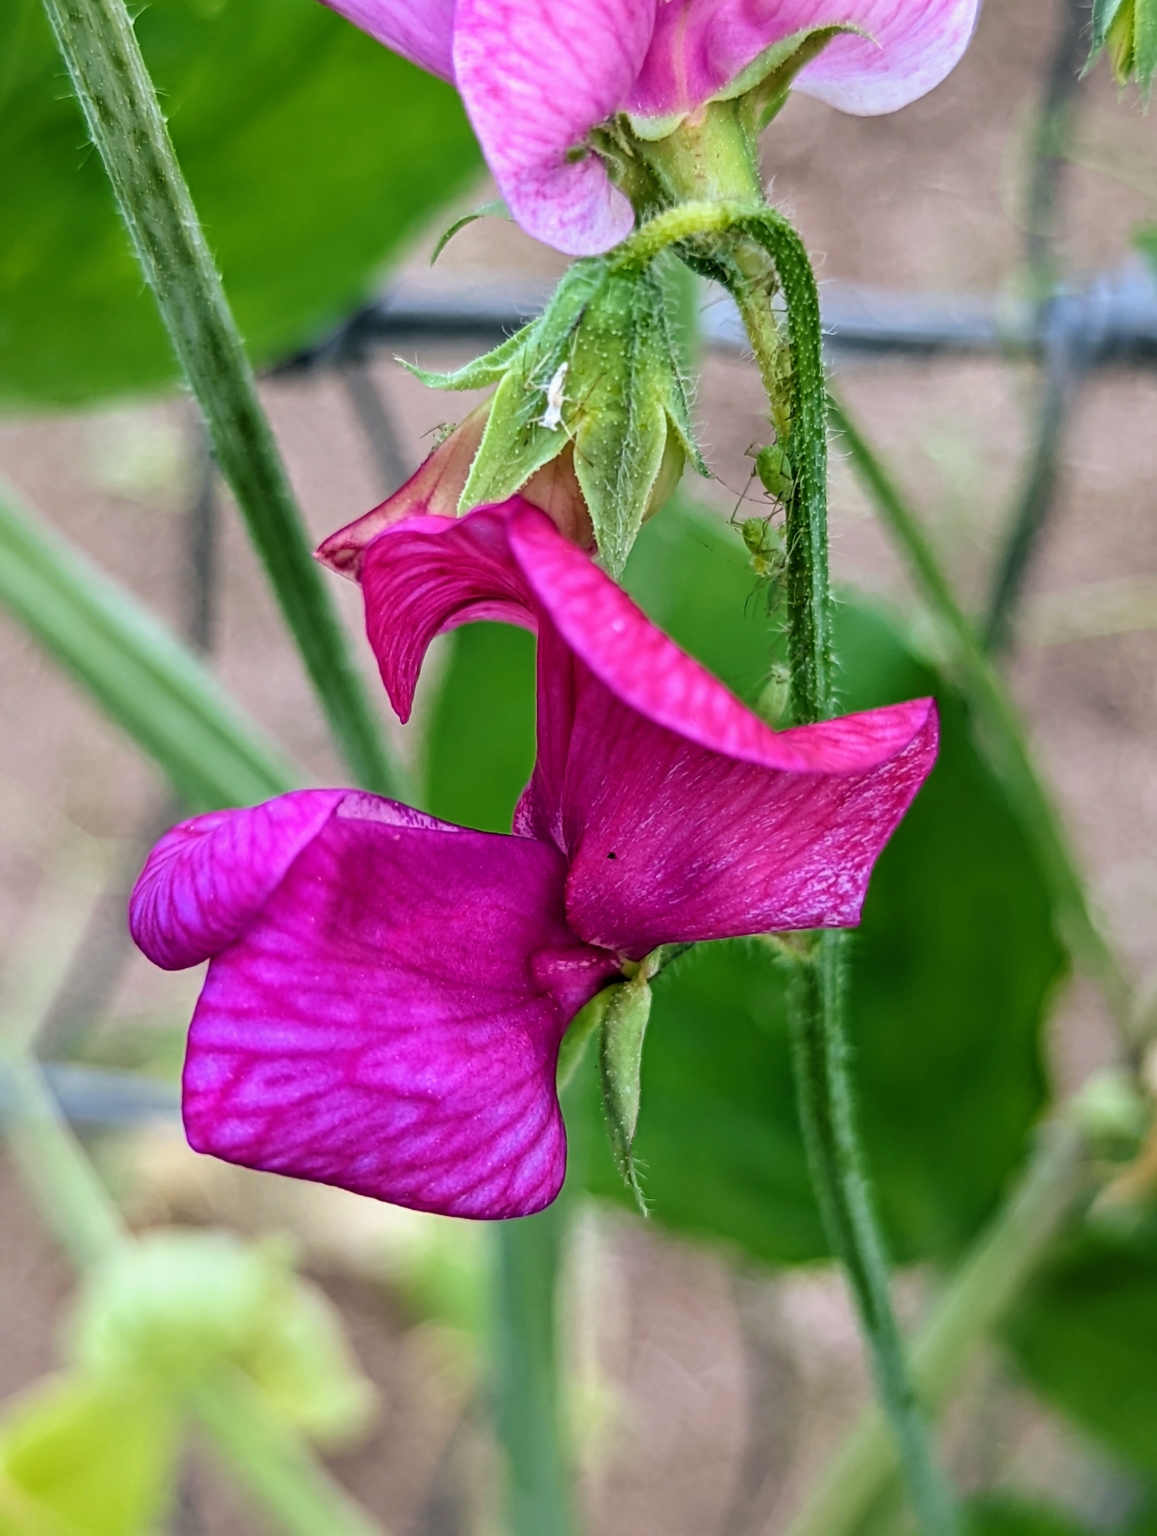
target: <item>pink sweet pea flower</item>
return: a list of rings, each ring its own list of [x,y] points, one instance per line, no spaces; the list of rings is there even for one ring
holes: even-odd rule
[[[329,1183],[415,1208],[488,1219],[530,1214],[555,1198],[565,1171],[565,1137],[554,1084],[558,1050],[569,1020],[623,965],[662,944],[857,922],[873,863],[934,763],[938,730],[929,699],[776,734],[661,632],[544,514],[517,498],[459,519],[422,515],[380,530],[354,524],[332,563],[361,573],[370,639],[397,712],[408,715],[423,655],[434,634],[477,618],[503,618],[539,633],[539,756],[509,836],[466,831],[372,796],[340,790],[302,791],[253,809],[202,816],[171,831],[152,853],[131,900],[132,934],[149,957],[171,969],[212,961],[191,1027],[184,1081],[184,1118],[192,1146],[238,1163]]]
[[[604,252],[630,234],[635,219],[628,199],[610,184],[601,162],[582,148],[588,131],[620,111],[654,119],[692,111],[722,90],[767,48],[810,29],[850,25],[867,35],[836,37],[797,77],[794,87],[853,114],[869,115],[897,110],[935,87],[956,65],[971,37],[980,0],[325,0],[334,8],[389,47],[458,86],[495,178],[515,218],[529,233],[571,255]]]

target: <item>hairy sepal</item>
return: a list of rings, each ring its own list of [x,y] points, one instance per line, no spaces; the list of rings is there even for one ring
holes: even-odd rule
[[[544,315],[482,359],[454,374],[425,377],[441,388],[473,388],[497,381],[487,425],[459,500],[459,512],[505,500],[573,443],[577,478],[589,511],[602,562],[613,575],[620,574],[639,527],[655,506],[654,500],[678,475],[687,456],[703,474],[707,472],[693,438],[688,395],[670,325],[664,288],[651,270],[613,269],[608,261],[592,258],[573,265]]]
[[[705,473],[691,430],[687,395],[669,327],[663,290],[651,273],[617,272],[609,275],[576,334],[571,365],[571,400],[563,421],[574,435],[576,473],[590,512],[601,562],[617,580],[644,519],[649,513],[672,433],[681,450]]]
[[[599,1065],[604,1109],[613,1155],[619,1171],[644,1215],[648,1213],[632,1152],[641,1099],[641,1065],[644,1040],[651,1007],[651,991],[645,967],[633,977],[609,989],[600,1037]]]
[[[606,282],[607,264],[599,257],[577,262],[567,271],[544,314],[509,342],[483,360],[492,370],[485,382],[500,378],[485,432],[460,499],[460,511],[507,498],[522,487],[531,475],[561,453],[571,439],[560,412],[553,421],[550,412],[552,388],[569,389],[567,376],[574,336],[583,316]],[[478,387],[473,381],[444,384],[440,387],[467,388]],[[468,368],[450,378],[468,375]]]

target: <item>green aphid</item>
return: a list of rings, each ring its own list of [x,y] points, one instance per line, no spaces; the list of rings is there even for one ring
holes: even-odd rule
[[[795,478],[790,458],[782,446],[777,443],[762,448],[755,458],[755,466],[761,482],[768,495],[779,502],[786,502],[794,490]]]
[[[740,525],[740,531],[745,545],[751,557],[752,568],[761,580],[774,580],[783,570],[785,556],[782,531],[772,526],[770,518],[747,518]]]

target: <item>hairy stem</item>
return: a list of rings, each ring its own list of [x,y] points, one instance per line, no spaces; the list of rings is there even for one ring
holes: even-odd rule
[[[888,473],[839,403],[829,400],[830,417],[855,470],[909,566],[921,596],[944,633],[962,684],[980,726],[983,745],[1019,810],[1034,842],[1050,887],[1057,926],[1079,965],[1100,987],[1126,1040],[1132,1043],[1135,1027],[1132,984],[1114,950],[1101,932],[1091,910],[1084,882],[1053,801],[1034,767],[1018,712],[1004,681],[984,651],[975,629],[960,607],[918,521]]]
[[[831,931],[819,935],[811,955],[790,962],[789,1005],[796,1084],[808,1160],[829,1241],[843,1264],[869,1346],[873,1378],[913,1507],[926,1536],[945,1536],[959,1529],[954,1500],[934,1461],[923,1414],[916,1397],[890,1295],[888,1269],[870,1195],[854,1113],[843,1012],[845,934]]]
[[[216,459],[233,490],[338,745],[355,777],[363,786],[386,794],[402,787],[323,579],[311,556],[305,526],[259,399],[250,366],[172,145],[123,0],[43,0],[92,139],[101,156],[122,215],[180,363],[205,418]]]
[[[1043,1128],[1035,1153],[1018,1188],[968,1252],[913,1341],[911,1355],[913,1377],[923,1405],[931,1413],[944,1403],[978,1345],[990,1334],[1023,1289],[1083,1196],[1088,1178],[1084,1139],[1072,1121],[1059,1121]],[[886,1492],[897,1470],[897,1447],[878,1408],[869,1407],[824,1471],[821,1481],[790,1524],[784,1536],[855,1536],[874,1505]]]
[[[510,1536],[571,1536],[573,1521],[569,1473],[561,1432],[555,1307],[565,1199],[535,1216],[494,1224],[493,1336],[496,1424],[507,1464],[507,1522]]]
[[[928,1430],[914,1392],[892,1303],[884,1247],[871,1201],[855,1117],[844,1022],[843,934],[827,932],[814,936],[811,949],[791,961],[790,1002],[797,1092],[811,1171],[829,1240],[845,1269],[868,1344],[877,1391],[895,1441],[910,1500],[925,1536],[953,1536],[959,1527],[954,1499],[935,1462]],[[781,355],[768,353],[769,292],[743,281],[732,285],[768,392],[773,420],[788,418],[786,449],[793,481],[786,506],[786,589],[792,713],[797,724],[815,723],[835,714],[835,691],[827,521],[827,420],[819,305],[814,276],[801,240],[781,216],[768,209],[761,218],[744,221],[743,231],[771,257],[786,304],[789,357],[786,404],[783,399]]]

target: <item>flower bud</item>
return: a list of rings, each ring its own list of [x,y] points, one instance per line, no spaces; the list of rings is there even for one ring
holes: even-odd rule
[[[601,563],[617,578],[643,521],[668,500],[688,458],[706,475],[690,426],[687,392],[670,329],[664,289],[652,270],[617,268],[601,257],[575,263],[568,271],[543,315],[485,356],[452,374],[417,373],[429,386],[450,389],[472,389],[496,383],[485,425],[458,498],[459,513],[520,493],[547,512],[566,536],[587,549],[597,545]],[[320,553],[330,560],[330,542]]]
[[[1093,41],[1091,58],[1095,58],[1102,48],[1107,50],[1114,75],[1120,85],[1124,85],[1134,76],[1147,97],[1157,64],[1157,0],[1097,0],[1093,12]]]

